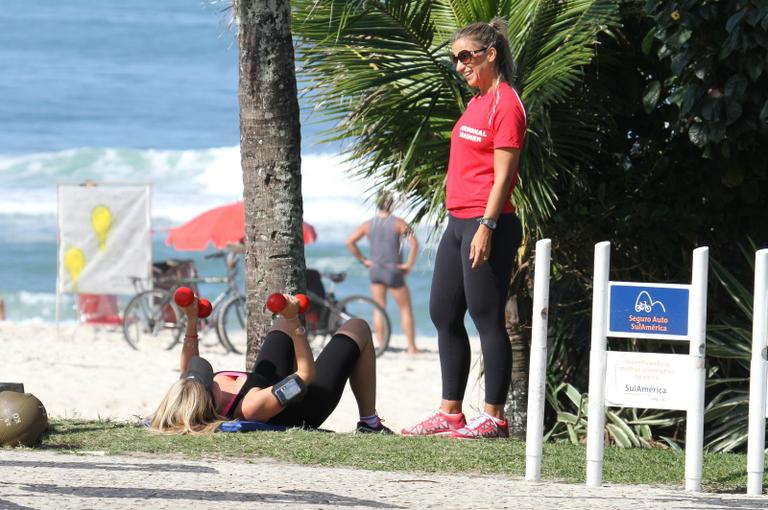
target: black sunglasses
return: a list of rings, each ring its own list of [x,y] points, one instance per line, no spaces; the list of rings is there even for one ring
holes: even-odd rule
[[[463,64],[466,65],[470,63],[472,59],[476,54],[481,53],[488,49],[488,47],[486,47],[476,50],[462,50],[456,55],[451,54],[451,58],[454,65],[459,61]]]

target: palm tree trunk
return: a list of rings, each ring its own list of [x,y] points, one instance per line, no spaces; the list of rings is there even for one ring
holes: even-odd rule
[[[511,281],[508,299],[505,307],[506,329],[512,349],[512,365],[511,382],[504,413],[508,417],[510,434],[521,439],[525,439],[527,424],[528,385],[532,305],[534,265],[535,258],[530,254],[530,244],[526,244],[523,256],[519,258]]]
[[[528,373],[529,365],[528,361],[529,341],[527,333],[530,329],[524,327],[520,314],[518,303],[520,298],[517,292],[510,295],[506,305],[506,328],[512,349],[512,366],[511,383],[505,408],[505,413],[508,419],[510,435],[525,439],[527,421]]]
[[[267,296],[273,292],[294,293],[305,287],[304,275],[305,265],[302,232],[303,206],[301,192],[300,125],[291,26],[289,0],[234,0],[239,48],[240,77],[239,82],[241,163],[243,175],[246,218],[246,238],[245,283],[248,322],[247,327],[248,349],[246,357],[246,370],[251,368],[272,318],[264,307]]]

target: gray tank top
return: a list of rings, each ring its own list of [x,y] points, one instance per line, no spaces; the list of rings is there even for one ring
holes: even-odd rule
[[[371,222],[368,234],[371,252],[371,260],[374,265],[382,267],[393,267],[398,264],[402,263],[401,240],[396,228],[397,222],[394,216],[390,215],[384,218],[374,217]]]

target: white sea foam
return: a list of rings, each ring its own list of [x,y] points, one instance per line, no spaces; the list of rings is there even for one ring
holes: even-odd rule
[[[0,187],[4,190],[0,208],[0,214],[49,215],[56,213],[56,184],[91,180],[102,182],[133,182],[151,184],[153,192],[152,217],[162,223],[180,223],[209,208],[242,199],[243,186],[238,146],[200,150],[165,151],[161,150],[107,149],[72,149],[55,153],[32,154],[0,158]],[[373,211],[366,184],[348,174],[349,167],[338,154],[306,154],[302,156],[302,187],[306,220],[315,225],[354,225]]]
[[[337,272],[344,271],[348,273],[361,274],[364,272],[361,265],[352,257],[326,256],[315,256],[311,258],[311,267],[322,272]]]
[[[22,291],[18,293],[18,298],[21,303],[25,305],[49,305],[55,303],[56,299],[55,294],[47,293],[37,293]]]
[[[39,318],[46,323],[56,318],[55,273],[57,183],[76,183],[88,180],[100,182],[139,182],[152,184],[152,213],[156,258],[165,256],[161,248],[165,228],[183,223],[209,208],[241,200],[243,187],[238,146],[197,150],[70,149],[62,152],[0,157],[0,235],[5,242],[5,251],[0,259],[0,276],[12,276],[0,279],[0,293],[5,300],[8,317],[13,320]],[[349,175],[350,167],[339,154],[318,153],[302,155],[302,183],[305,220],[315,226],[319,241],[306,249],[308,264],[323,271],[346,271],[349,278],[338,288],[341,294],[368,293],[368,274],[347,251],[344,243],[351,230],[375,213],[367,184]],[[427,240],[426,227],[417,227],[421,255],[410,280],[414,293],[414,311],[418,318],[417,329],[422,335],[430,323],[425,309],[434,248]],[[74,319],[74,301],[69,294],[61,297],[58,317],[63,320]],[[29,292],[23,289],[49,289],[49,292]],[[206,264],[200,255],[200,264]]]

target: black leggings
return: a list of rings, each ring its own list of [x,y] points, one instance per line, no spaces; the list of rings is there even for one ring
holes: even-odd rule
[[[282,412],[270,419],[267,423],[287,426],[317,428],[328,418],[338,404],[350,375],[360,355],[360,349],[353,339],[341,333],[336,333],[316,359],[316,375],[303,399],[288,405]],[[262,346],[249,380],[257,379],[257,387],[269,387],[295,372],[295,354],[292,339],[282,331],[273,330],[268,333]]]
[[[484,363],[485,399],[487,404],[500,405],[505,403],[511,377],[511,349],[505,327],[505,303],[516,253],[522,239],[522,228],[516,214],[505,214],[500,216],[495,230],[492,235],[490,259],[475,269],[471,269],[470,244],[479,226],[478,219],[457,219],[451,215],[437,251],[430,298],[430,316],[437,330],[442,377],[442,399],[463,401],[470,368],[470,345],[463,321],[468,309],[480,337]]]

